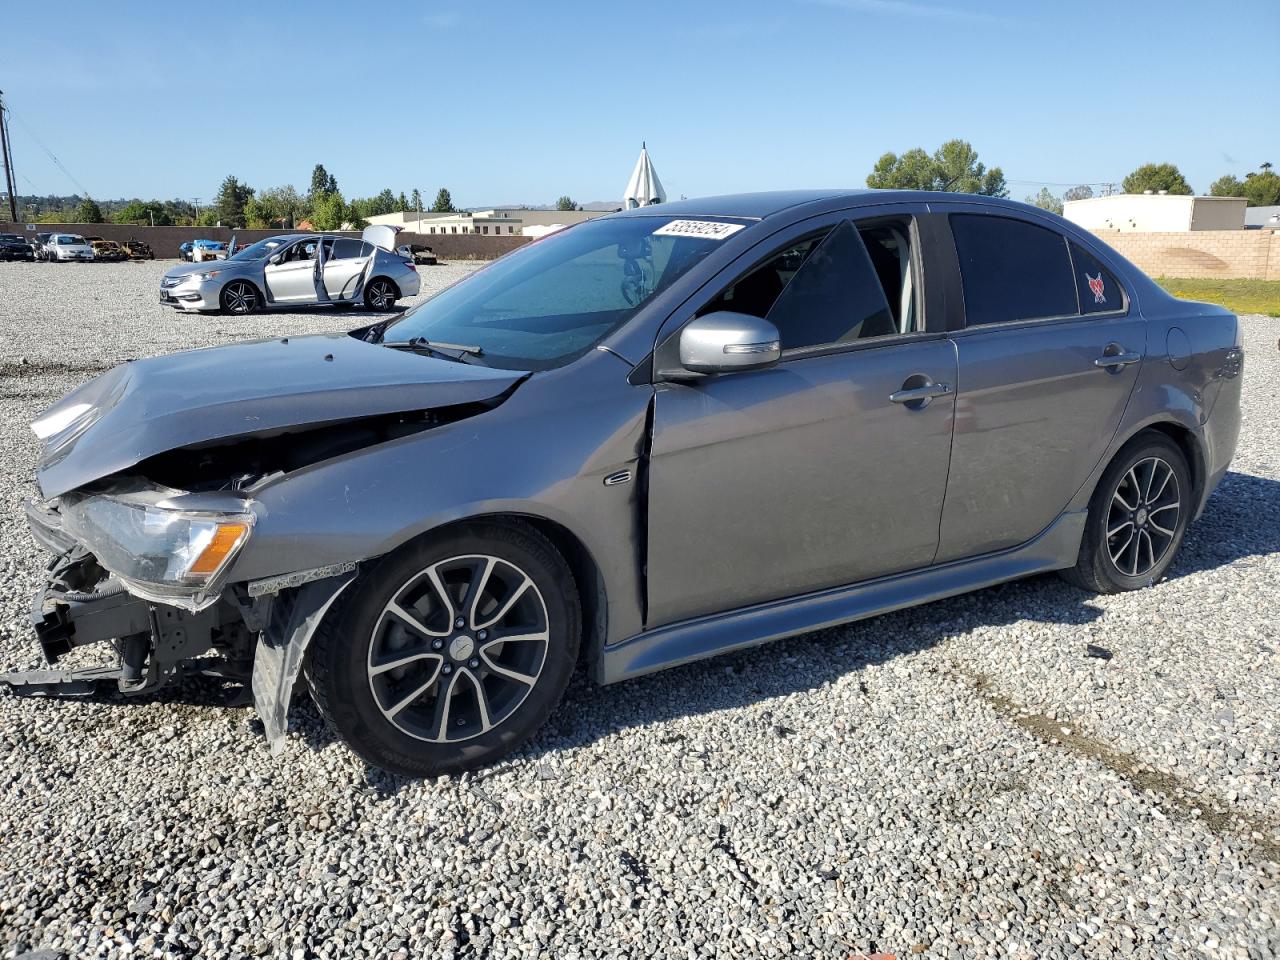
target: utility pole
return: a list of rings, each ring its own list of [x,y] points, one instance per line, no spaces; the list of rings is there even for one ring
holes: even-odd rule
[[[7,193],[10,216],[10,220],[16,224],[17,220],[16,197],[16,182],[13,169],[11,147],[8,128],[8,112],[3,103],[3,91],[0,91],[0,147],[3,153],[3,161],[5,169],[5,188]]]

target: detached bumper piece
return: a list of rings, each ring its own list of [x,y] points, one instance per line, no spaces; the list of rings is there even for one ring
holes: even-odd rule
[[[204,672],[196,658],[212,649],[229,662],[221,662],[220,673],[242,674],[246,680],[253,649],[237,608],[220,603],[196,613],[135,598],[105,572],[89,553],[69,553],[61,556],[50,565],[47,585],[35,595],[29,616],[46,660],[51,666],[78,647],[107,642],[115,651],[115,664],[63,670],[33,670],[0,675],[0,681],[17,694],[32,696],[86,696],[99,691],[104,683],[113,683],[120,692],[133,695],[150,691],[178,680],[187,669]]]

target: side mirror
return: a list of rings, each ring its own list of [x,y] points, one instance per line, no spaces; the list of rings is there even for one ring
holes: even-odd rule
[[[777,328],[766,320],[751,315],[727,311],[718,311],[692,320],[681,331],[679,343],[680,365],[691,372],[709,374],[760,369],[776,364],[781,356],[780,336]]]
[[[273,265],[279,264],[281,261],[281,254],[275,253],[268,258],[268,262]]]

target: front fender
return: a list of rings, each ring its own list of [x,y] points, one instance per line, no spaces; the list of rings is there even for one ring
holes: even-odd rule
[[[576,535],[596,562],[608,596],[610,633],[631,634],[640,629],[641,506],[638,481],[606,486],[603,478],[625,471],[637,477],[650,388],[627,385],[625,368],[615,359],[599,353],[587,370],[567,368],[530,379],[504,404],[483,414],[305,467],[253,491],[258,520],[252,537],[230,573],[231,581],[245,582],[327,565],[355,562],[387,554],[416,537],[454,521],[494,514],[525,514],[554,522]]]

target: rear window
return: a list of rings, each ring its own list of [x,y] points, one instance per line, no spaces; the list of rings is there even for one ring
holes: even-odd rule
[[[1123,292],[1111,272],[1091,253],[1074,242],[1070,246],[1081,312],[1087,314],[1124,310]]]
[[[952,214],[950,220],[961,273],[967,326],[1079,314],[1077,290],[1066,238],[1051,230],[1019,220],[991,215]]]

